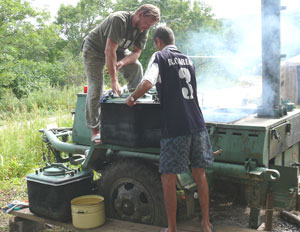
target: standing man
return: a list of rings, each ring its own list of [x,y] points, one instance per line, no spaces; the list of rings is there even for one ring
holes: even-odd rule
[[[86,104],[86,125],[92,131],[91,138],[94,143],[101,143],[100,132],[100,107],[99,100],[102,95],[103,87],[103,73],[104,65],[106,64],[110,77],[112,90],[119,95],[121,94],[117,72],[120,71],[128,83],[128,89],[136,88],[140,81],[143,75],[143,71],[142,66],[138,59],[146,44],[148,34],[148,30],[160,20],[160,11],[156,6],[149,4],[144,4],[138,8],[135,12],[129,12],[121,11],[113,13],[102,21],[100,25],[93,29],[84,40],[83,47],[83,53],[84,65],[88,82],[88,90]],[[133,45],[132,53],[127,49]]]
[[[154,85],[156,85],[161,105],[163,122],[162,131],[162,137],[160,141],[160,165],[159,169],[163,186],[165,206],[168,218],[168,228],[163,231],[169,232],[176,232],[176,211],[177,207],[176,188],[176,174],[187,173],[189,163],[191,164],[193,176],[198,186],[199,199],[202,213],[201,227],[203,232],[212,232],[214,229],[209,219],[209,192],[204,168],[212,163],[214,159],[209,137],[207,132],[201,110],[198,103],[196,87],[195,68],[191,60],[176,49],[173,31],[169,27],[161,26],[155,30],[153,39],[155,46],[158,51],[152,56],[145,74],[142,81],[134,92],[127,99],[127,104],[131,106],[135,105],[135,101],[142,96]]]

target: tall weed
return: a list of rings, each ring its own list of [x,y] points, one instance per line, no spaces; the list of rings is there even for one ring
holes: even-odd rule
[[[18,101],[14,100],[6,103],[1,100],[1,111],[2,125],[0,129],[0,189],[3,188],[6,183],[8,183],[16,178],[21,178],[25,176],[35,168],[39,167],[44,165],[42,157],[45,151],[46,153],[39,129],[46,128],[48,124],[56,124],[60,127],[72,127],[72,117],[70,111],[75,108],[76,94],[79,89],[75,87],[71,88],[66,87],[61,90],[49,87],[46,87],[42,93],[42,91],[38,91],[34,93],[24,101]],[[6,112],[3,107],[5,104],[8,110]]]
[[[78,92],[82,91],[83,87],[68,86],[62,87],[52,87],[46,84],[42,90],[36,90],[32,92],[29,96],[19,99],[15,97],[13,93],[8,91],[4,97],[0,99],[0,120],[5,120],[10,118],[14,118],[17,114],[23,113],[31,117],[31,115],[36,113],[36,109],[40,112],[47,114],[50,114],[59,110],[71,111],[75,106],[77,97],[75,96]]]

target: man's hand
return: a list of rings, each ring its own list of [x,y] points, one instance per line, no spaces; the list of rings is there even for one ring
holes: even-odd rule
[[[119,80],[114,80],[116,81],[111,81],[111,87],[114,93],[118,94],[120,97],[121,93],[120,87],[118,81]]]
[[[140,98],[142,96],[152,87],[152,83],[151,82],[147,80],[143,80],[137,87],[135,91],[127,98],[126,102],[128,106],[132,106],[136,104],[136,100]]]
[[[136,102],[134,101],[132,101],[132,95],[131,95],[129,96],[128,96],[126,100],[126,104],[131,107],[131,106],[136,105]]]
[[[117,72],[118,71],[124,66],[124,62],[121,60],[117,62],[116,67]]]

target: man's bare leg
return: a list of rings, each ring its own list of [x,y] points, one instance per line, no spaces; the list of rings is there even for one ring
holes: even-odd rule
[[[176,212],[177,206],[176,187],[176,174],[162,174],[161,177],[163,187],[164,197],[165,206],[167,214],[168,220],[168,228],[167,232],[176,232]]]
[[[211,229],[212,226],[209,219],[209,193],[207,181],[205,171],[203,168],[192,168],[192,171],[193,175],[198,187],[198,193],[199,199],[202,215],[202,219],[201,224],[203,232],[209,232],[213,231]]]

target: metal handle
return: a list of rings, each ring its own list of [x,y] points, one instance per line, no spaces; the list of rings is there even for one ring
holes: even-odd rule
[[[278,170],[274,169],[266,169],[265,174],[265,179],[271,181],[275,181],[279,179],[280,178],[280,174]]]
[[[276,181],[280,178],[280,174],[278,170],[274,169],[269,169],[261,167],[258,167],[248,173],[251,175],[255,175],[253,176],[261,177],[265,180],[270,181]]]
[[[286,126],[286,133],[287,135],[291,135],[292,129],[291,123],[287,123]]]
[[[75,213],[82,214],[86,213],[86,211],[78,211]]]
[[[276,129],[272,129],[271,132],[272,138],[276,139],[278,143],[280,142],[281,138],[280,134],[279,133]]]

